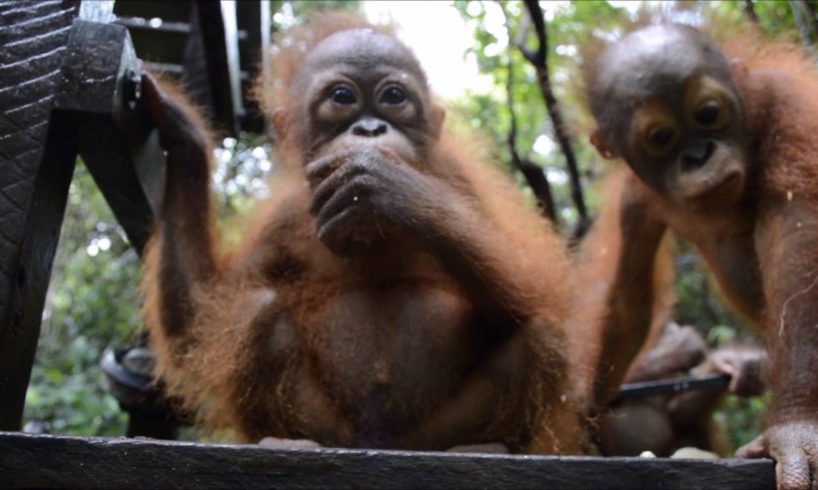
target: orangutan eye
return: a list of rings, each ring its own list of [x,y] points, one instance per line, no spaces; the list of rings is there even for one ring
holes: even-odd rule
[[[674,146],[678,138],[678,131],[675,126],[665,123],[656,123],[648,128],[643,135],[643,143],[645,150],[655,158],[664,157]]]
[[[356,103],[357,99],[353,91],[346,87],[336,87],[331,93],[330,98],[334,103],[342,105],[351,105]]]
[[[386,89],[381,96],[379,102],[390,105],[398,105],[403,103],[407,100],[407,96],[404,91],[397,87],[392,86]]]
[[[674,129],[666,126],[660,127],[653,130],[648,134],[648,141],[657,147],[663,147],[667,145],[673,141],[675,134]]]
[[[715,124],[719,120],[720,110],[717,102],[709,102],[698,109],[695,113],[694,118],[697,123],[703,126],[709,126]]]

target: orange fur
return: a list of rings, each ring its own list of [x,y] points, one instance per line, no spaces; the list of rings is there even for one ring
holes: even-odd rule
[[[714,47],[704,34],[668,25],[625,39],[636,43],[643,34],[657,40],[656,50],[646,50],[642,72],[622,74],[644,77],[645,83],[628,79],[634,95],[621,95],[622,101],[590,94],[600,113],[598,147],[605,153],[613,142],[635,170],[623,169],[632,183],[622,191],[625,196],[635,187],[647,190],[633,204],[637,224],[657,223],[670,229],[695,245],[718,281],[728,302],[752,325],[766,332],[771,367],[769,385],[774,394],[765,431],[758,439],[737,452],[742,457],[771,457],[777,461],[778,485],[783,488],[806,488],[810,481],[809,469],[818,464],[818,383],[812,373],[818,363],[818,330],[814,329],[818,311],[815,293],[818,288],[818,144],[818,69],[799,47],[783,41],[766,41],[749,32]],[[617,108],[636,107],[648,97],[664,100],[681,94],[668,93],[668,89],[699,75],[695,68],[735,88],[729,90],[738,102],[714,107],[728,111],[728,124],[714,127],[688,108],[672,107],[663,102],[683,132],[681,139],[658,158],[644,156],[642,143],[631,135],[612,142],[614,128],[627,128],[629,111],[615,114]],[[681,78],[656,83],[648,70],[670,68],[661,56],[675,49],[702,56],[693,70],[660,73]],[[631,270],[644,267],[651,248],[642,253],[612,258],[611,270]],[[610,224],[617,234],[635,236],[628,246],[639,250],[641,237],[622,224],[629,213],[612,212]],[[616,321],[605,327],[627,341],[638,342],[647,328],[644,306],[635,327],[640,333],[623,334]],[[684,192],[695,188],[696,179],[704,179],[702,189],[712,200],[709,205]],[[607,61],[623,62],[630,52],[613,50]],[[708,154],[696,157],[695,144],[708,144]],[[638,291],[649,296],[654,291],[650,284],[643,280]],[[603,91],[617,84],[607,82],[599,86]],[[635,302],[624,313],[641,310]],[[725,53],[728,65],[715,51],[719,48]],[[712,158],[714,151],[720,151],[723,158]],[[623,303],[609,298],[609,304]],[[666,185],[672,177],[675,186]]]
[[[453,445],[500,441],[514,451],[569,453],[587,450],[583,424],[584,398],[570,383],[563,329],[571,288],[564,246],[545,221],[525,205],[517,188],[444,130],[423,164],[421,174],[444,187],[454,215],[430,216],[453,237],[461,266],[450,264],[417,235],[393,233],[385,252],[350,258],[335,255],[319,240],[309,208],[312,198],[293,126],[287,123],[302,102],[288,89],[301,61],[322,39],[355,26],[390,32],[350,17],[321,13],[306,26],[283,34],[274,53],[274,79],[258,89],[267,111],[285,123],[278,149],[280,165],[272,179],[272,197],[254,212],[241,245],[216,260],[215,273],[186,282],[189,271],[163,256],[185,246],[183,233],[171,244],[176,229],[167,220],[185,220],[189,215],[163,216],[146,264],[146,323],[159,358],[157,372],[206,426],[234,428],[242,440],[252,441],[263,437],[310,438],[326,445],[444,449]],[[194,306],[189,315],[176,303],[164,275],[182,284]],[[501,304],[501,314],[492,320],[478,317],[486,304]],[[180,185],[167,189],[167,195],[192,191]],[[480,293],[474,293],[473,277],[486,282]],[[191,246],[175,254],[183,257],[199,253]],[[179,334],[170,319],[183,325]],[[417,209],[420,216],[436,210]]]
[[[624,297],[623,284],[629,284],[635,274],[620,268],[619,260],[628,253],[627,247],[632,236],[640,233],[638,228],[625,228],[619,218],[623,208],[623,195],[628,192],[640,197],[648,190],[631,179],[626,168],[618,167],[605,178],[601,187],[605,204],[578,251],[575,267],[579,274],[578,283],[583,285],[584,293],[576,295],[569,327],[575,330],[569,337],[575,345],[572,350],[575,356],[584,356],[589,360],[579,365],[582,370],[578,378],[583,384],[595,386],[597,408],[603,407],[609,398],[615,395],[626,376],[631,362],[654,345],[670,315],[676,299],[672,289],[673,271],[668,244],[663,244],[656,250],[648,250],[639,258],[650,271],[649,289],[641,292],[637,290],[627,292],[636,296],[635,310],[624,313],[617,312],[623,305],[616,298]],[[631,322],[636,312],[644,314],[651,324],[644,332],[627,323],[613,329],[608,323],[614,318],[627,317]]]

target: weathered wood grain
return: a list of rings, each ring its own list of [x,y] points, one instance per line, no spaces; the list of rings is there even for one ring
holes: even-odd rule
[[[448,488],[673,489],[677,488],[736,489],[774,489],[775,483],[773,462],[766,460],[686,460],[617,458],[521,456],[334,449],[304,450],[276,450],[244,445],[212,445],[146,440],[57,437],[0,432],[0,488],[36,488],[140,489],[147,488],[225,489],[230,488],[256,489],[269,488]]]
[[[66,199],[76,157],[79,151],[134,246],[140,251],[148,236],[152,215],[151,201],[160,182],[162,157],[157,141],[148,139],[148,130],[136,131],[140,123],[134,91],[139,81],[128,85],[128,74],[139,74],[139,68],[126,27],[80,20],[81,13],[104,19],[103,7],[111,2],[89,4],[85,9],[79,0],[0,2],[0,179],[0,430],[18,430],[39,332],[42,311],[65,208]]]
[[[40,324],[42,308],[48,282],[53,254],[56,248],[66,195],[74,157],[66,146],[54,144],[47,151],[46,146],[52,109],[56,102],[57,89],[62,82],[61,69],[70,27],[78,9],[78,2],[51,1],[0,2],[0,133],[0,429],[15,429],[19,426]],[[52,126],[52,135],[59,138],[60,129]],[[68,162],[69,168],[62,168],[60,162]]]
[[[63,69],[65,82],[58,100],[58,108],[76,113],[75,131],[80,154],[133,247],[140,253],[148,240],[164,172],[164,158],[157,140],[150,140],[150,125],[139,100],[141,63],[136,57],[127,28],[117,24],[105,24],[76,20],[73,25],[69,38],[66,65]]]

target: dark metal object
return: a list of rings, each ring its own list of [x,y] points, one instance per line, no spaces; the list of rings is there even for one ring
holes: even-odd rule
[[[185,422],[186,417],[177,416],[178,411],[174,409],[174,402],[164,396],[162,387],[153,382],[152,372],[155,357],[151,351],[143,347],[136,347],[131,349],[115,351],[107,349],[100,364],[103,374],[101,381],[103,388],[117,399],[121,408],[130,415],[127,437],[143,436],[161,439],[175,439],[177,435],[177,428]]]
[[[60,109],[83,112],[102,113],[122,112],[123,108],[124,77],[127,71],[140,71],[126,28],[118,26],[75,19],[70,32],[62,70],[62,79],[57,104]]]
[[[77,438],[8,433],[0,433],[0,487],[10,489],[33,488],[132,489],[155,488],[217,489],[322,488],[472,488],[645,489],[705,488],[710,489],[775,489],[774,463],[770,460],[677,460],[654,458],[615,458],[532,456],[335,449],[277,450],[253,446],[233,446],[123,439]]]
[[[124,80],[124,99],[123,101],[129,109],[135,109],[137,103],[141,96],[141,88],[142,80],[141,75],[138,71],[128,70]]]
[[[689,377],[632,383],[628,383],[621,385],[619,393],[614,402],[637,398],[641,398],[659,395],[673,395],[688,391],[698,390],[713,389],[723,390],[728,387],[732,376],[725,374],[716,374],[700,377]]]

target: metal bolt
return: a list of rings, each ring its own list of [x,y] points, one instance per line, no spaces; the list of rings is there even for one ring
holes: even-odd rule
[[[124,80],[124,85],[123,96],[125,105],[130,109],[134,109],[141,96],[141,74],[133,70],[128,70],[125,75]]]

